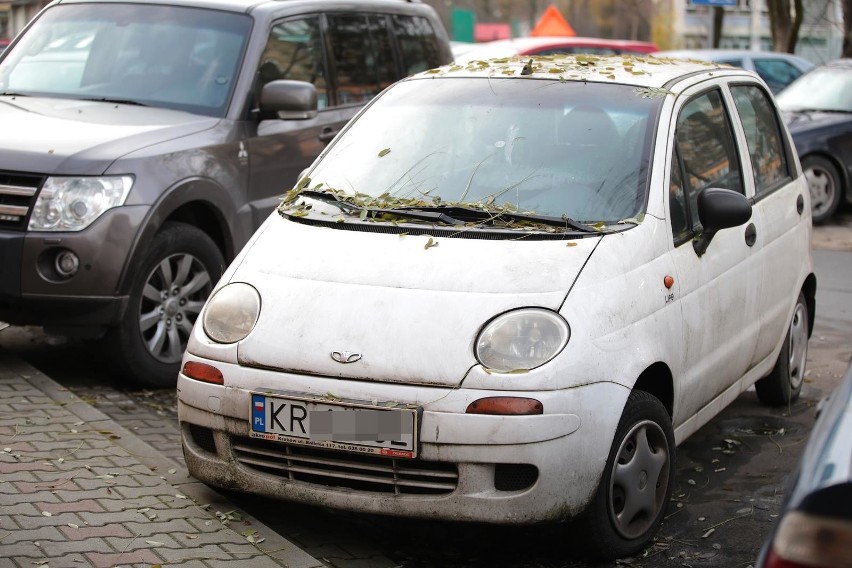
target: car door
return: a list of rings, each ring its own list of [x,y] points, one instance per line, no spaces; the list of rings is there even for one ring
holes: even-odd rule
[[[684,347],[680,355],[678,368],[674,370],[676,384],[674,425],[680,425],[734,384],[748,369],[752,361],[759,328],[757,313],[761,286],[759,258],[749,236],[751,223],[717,232],[705,253],[699,256],[692,241],[703,232],[696,205],[699,192],[706,187],[723,188],[746,193],[741,159],[721,81],[712,86],[687,91],[677,114],[671,160],[669,212],[673,242],[673,257],[678,285],[675,290],[681,306]]]
[[[807,213],[809,206],[805,200],[805,188],[800,180],[795,180],[793,150],[783,130],[781,119],[769,94],[760,84],[731,84],[730,90],[742,132],[742,141],[748,152],[749,172],[747,181],[754,189],[752,222],[755,227],[756,248],[759,252],[762,282],[758,311],[760,326],[752,364],[756,365],[771,355],[773,350],[785,333],[796,298],[801,268],[797,263],[785,262],[785,258],[806,258],[809,244],[809,222]]]

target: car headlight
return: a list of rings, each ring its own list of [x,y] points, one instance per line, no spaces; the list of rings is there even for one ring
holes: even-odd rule
[[[563,318],[556,313],[545,309],[529,308],[505,313],[490,321],[480,333],[476,342],[475,353],[477,360],[486,368],[498,371],[528,370],[543,365],[555,357],[566,345],[570,336],[570,328]]]
[[[48,177],[38,197],[29,222],[29,230],[38,231],[79,231],[86,228],[105,212],[111,208],[123,205],[133,183],[133,176],[103,177]]]
[[[258,319],[260,308],[260,296],[254,287],[244,283],[233,283],[225,286],[216,291],[208,303],[203,318],[203,330],[210,339],[219,343],[234,343],[242,340],[252,331]]]

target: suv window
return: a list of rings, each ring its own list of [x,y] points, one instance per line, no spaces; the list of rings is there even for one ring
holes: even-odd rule
[[[403,62],[403,70],[410,75],[442,65],[440,49],[435,31],[426,19],[408,16],[394,15],[392,19],[394,31],[399,43]]]
[[[329,15],[329,31],[336,82],[337,103],[341,105],[352,104],[364,104],[397,79],[394,58],[387,56],[391,53],[387,27],[383,18],[361,15]]]
[[[746,136],[754,177],[756,194],[760,195],[791,178],[782,140],[778,117],[768,96],[763,90],[755,86],[735,86],[731,89],[738,112],[741,118]]]
[[[318,108],[325,108],[329,106],[328,92],[325,68],[322,55],[322,46],[318,16],[289,20],[275,25],[272,29],[261,59],[259,70],[259,87],[273,80],[284,79],[310,82],[316,86],[318,101]]]

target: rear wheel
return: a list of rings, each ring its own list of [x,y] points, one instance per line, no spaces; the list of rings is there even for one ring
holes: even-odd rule
[[[670,497],[674,463],[674,436],[670,417],[660,401],[647,392],[633,390],[624,408],[598,490],[580,525],[586,534],[586,541],[595,555],[607,558],[618,558],[638,553],[649,543],[659,527]]]
[[[755,385],[756,392],[759,399],[763,404],[776,406],[789,404],[799,397],[804,379],[807,359],[809,332],[809,313],[804,294],[800,292],[787,333],[776,363],[771,373],[758,381]]]
[[[137,280],[132,288],[128,308],[123,322],[107,335],[111,354],[128,379],[141,386],[168,387],[176,383],[180,362],[192,328],[203,305],[224,270],[224,259],[212,239],[199,229],[182,223],[167,223],[155,237],[137,274]]]
[[[805,177],[808,183],[811,200],[812,219],[815,224],[825,223],[832,217],[839,207],[841,199],[841,189],[840,176],[837,169],[832,162],[825,158],[818,156],[809,156],[802,160],[802,166]]]

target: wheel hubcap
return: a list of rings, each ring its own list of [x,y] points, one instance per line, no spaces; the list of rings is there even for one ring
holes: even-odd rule
[[[212,289],[211,277],[203,264],[195,257],[189,254],[177,254],[162,260],[147,277],[143,291],[139,315],[139,328],[148,351],[154,357],[162,363],[174,363],[179,362],[185,349],[191,329],[205,301]]]
[[[808,183],[813,213],[817,215],[825,213],[832,204],[835,189],[830,176],[824,171],[818,168],[808,168],[805,172],[805,176]]]
[[[616,457],[611,478],[609,507],[612,520],[617,531],[625,538],[632,539],[640,537],[650,529],[663,506],[669,479],[669,455],[665,435],[659,425],[652,421],[643,421],[634,425],[622,441]]]
[[[792,319],[789,337],[789,376],[791,388],[795,390],[800,387],[804,379],[807,355],[808,339],[808,329],[805,305],[798,303]]]

